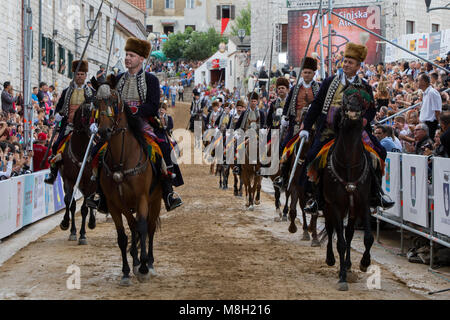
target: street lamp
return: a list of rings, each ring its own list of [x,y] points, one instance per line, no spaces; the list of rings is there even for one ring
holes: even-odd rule
[[[245,29],[239,29],[238,32],[238,36],[241,42],[242,45],[244,39],[246,35],[246,33]]]
[[[440,7],[430,8],[431,2],[431,0],[425,0],[426,7],[427,9],[427,14],[430,11],[435,10],[439,10],[441,9],[446,10],[450,10],[450,6],[449,8],[450,2],[444,7]]]
[[[96,24],[95,26],[96,20],[94,19],[90,19],[86,21],[87,26],[90,32],[94,33],[96,30]],[[90,36],[76,36],[76,39],[80,39],[87,38]],[[79,30],[76,30],[76,33],[79,34],[80,34]]]

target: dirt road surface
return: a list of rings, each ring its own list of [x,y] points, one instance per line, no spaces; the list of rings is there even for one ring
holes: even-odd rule
[[[369,290],[366,283],[368,276],[357,269],[361,255],[352,250],[353,270],[348,292],[336,291],[338,266],[328,267],[325,263],[325,246],[313,249],[308,241],[300,241],[301,233],[289,234],[287,222],[274,222],[273,197],[262,193],[262,203],[252,212],[244,210],[244,198],[233,197],[232,190],[224,191],[218,189],[218,178],[210,175],[208,165],[181,165],[186,185],[177,189],[184,202],[183,206],[172,212],[162,212],[162,228],[155,236],[155,267],[157,274],[147,283],[140,283],[132,275],[132,287],[119,287],[121,272],[121,260],[114,223],[106,221],[104,214],[97,214],[97,229],[88,231],[88,246],[80,246],[75,242],[68,242],[68,232],[57,228],[21,250],[0,268],[0,299],[7,299],[425,299],[422,295],[413,292],[393,274],[381,265],[381,290]],[[71,264],[80,267],[80,290],[67,289],[67,281],[71,275],[65,272]],[[175,114],[175,127],[185,128],[188,120],[188,105],[179,105],[169,113]]]

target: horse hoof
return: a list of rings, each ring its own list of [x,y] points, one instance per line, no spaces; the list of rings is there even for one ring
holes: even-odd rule
[[[91,223],[90,221],[88,224],[88,226],[90,230],[94,230],[96,227],[96,222],[95,221]]]
[[[252,205],[250,206],[249,206],[248,210],[250,211],[254,211],[254,206]]]
[[[319,243],[318,239],[313,239],[311,243],[311,247],[320,247],[320,241]]]
[[[281,222],[282,221],[281,217],[277,216],[275,216],[274,219],[275,222]]]
[[[360,264],[360,270],[365,273],[366,271],[367,273],[368,266],[364,266],[363,264]]]
[[[65,221],[67,220],[63,220],[60,224],[60,226],[61,230],[65,231],[68,230],[69,226],[69,220]]]
[[[122,277],[122,279],[120,281],[120,286],[122,286],[127,287],[131,285],[131,281],[129,277]]]
[[[288,217],[287,216],[283,216],[282,219],[283,222],[287,222],[288,221]]]
[[[288,229],[289,232],[293,234],[297,232],[297,228],[295,224],[296,223],[291,223]]]
[[[255,205],[260,205],[260,200],[255,200]]]
[[[81,239],[80,237],[78,244],[81,245],[87,245],[88,244],[87,239]]]
[[[149,275],[154,277],[158,275],[157,274],[154,268],[153,267],[149,267]]]
[[[339,282],[337,288],[337,290],[342,291],[347,291],[349,290],[348,283],[346,282]]]
[[[138,271],[137,275],[136,276],[139,282],[142,283],[148,282],[150,278],[150,274],[149,273],[143,274]]]
[[[326,264],[331,267],[332,266],[336,265],[335,264],[335,260],[334,258],[330,259],[327,258],[326,260]]]
[[[309,241],[310,239],[309,233],[308,232],[304,232],[302,237],[302,241]]]
[[[70,235],[68,241],[77,241],[77,236],[75,235]]]
[[[133,266],[133,273],[136,277],[138,275],[139,271],[139,265],[135,266]]]

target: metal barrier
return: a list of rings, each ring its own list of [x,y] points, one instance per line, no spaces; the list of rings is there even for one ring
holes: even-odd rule
[[[386,159],[386,173],[383,179],[383,188],[386,193],[392,196],[397,206],[387,211],[379,210],[374,216],[377,220],[377,230],[376,239],[379,243],[380,220],[401,228],[401,254],[404,254],[404,229],[430,240],[430,270],[433,266],[433,244],[437,243],[450,248],[450,158],[432,157],[432,165],[431,184],[429,184],[429,157],[408,154],[394,153],[389,152]]]

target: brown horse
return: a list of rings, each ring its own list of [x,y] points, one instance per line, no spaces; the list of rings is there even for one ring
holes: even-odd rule
[[[259,173],[261,168],[261,164],[258,157],[256,157],[255,161],[251,161],[249,153],[250,145],[255,142],[248,138],[245,143],[245,163],[242,164],[241,177],[245,190],[247,200],[246,203],[247,210],[254,211],[254,205],[260,205],[260,194],[262,177]],[[258,141],[256,141],[257,146],[256,150],[258,150]]]
[[[360,269],[365,273],[371,262],[370,257],[370,251],[374,238],[371,232],[369,198],[372,178],[370,172],[371,160],[365,149],[361,138],[363,129],[363,99],[356,93],[351,94],[347,97],[344,92],[343,103],[340,112],[334,122],[338,124],[336,140],[328,156],[328,165],[323,171],[323,193],[325,202],[324,213],[328,240],[326,262],[329,266],[333,266],[335,262],[332,246],[333,232],[336,231],[337,237],[337,248],[340,260],[340,264],[338,290],[343,291],[348,290],[347,273],[351,268],[350,254],[351,250],[351,243],[354,233],[355,220],[359,218],[364,223],[364,239],[365,251],[360,262]],[[348,220],[344,239],[344,220],[348,215]]]
[[[133,259],[133,271],[140,282],[148,281],[150,273],[155,274],[154,270],[153,243],[155,231],[160,222],[159,218],[161,206],[162,192],[158,177],[156,176],[147,152],[147,146],[141,132],[141,120],[131,115],[129,108],[125,106],[116,90],[110,88],[115,86],[111,83],[101,85],[97,92],[96,103],[99,114],[99,135],[109,143],[104,155],[100,175],[100,183],[106,198],[109,211],[114,221],[118,236],[118,244],[121,250],[123,266],[122,270],[123,274],[120,284],[125,286],[130,285],[130,269],[127,259],[127,248],[128,240],[123,223],[122,213],[127,220],[132,236],[130,253]],[[140,248],[140,255],[138,259],[137,236],[139,236]],[[147,234],[149,238],[149,246],[147,254],[146,247]],[[132,215],[136,211],[136,218]]]
[[[64,183],[64,200],[66,207],[64,216],[59,228],[67,231],[71,219],[71,226],[69,241],[77,241],[75,221],[76,201],[72,201],[72,206],[69,208],[75,185],[88,144],[90,139],[89,122],[91,114],[90,104],[82,104],[77,110],[74,115],[73,126],[74,126],[71,137],[66,146],[62,155],[62,160],[59,166],[59,171]],[[84,197],[81,209],[81,213],[82,219],[80,231],[79,244],[83,246],[87,244],[85,224],[88,212],[90,213],[88,227],[93,230],[96,225],[96,219],[92,208],[88,208],[86,204],[86,198],[95,193],[96,189],[96,184],[90,179],[92,175],[92,167],[89,160],[85,166],[83,174],[78,187]],[[70,220],[69,211],[72,215]]]

